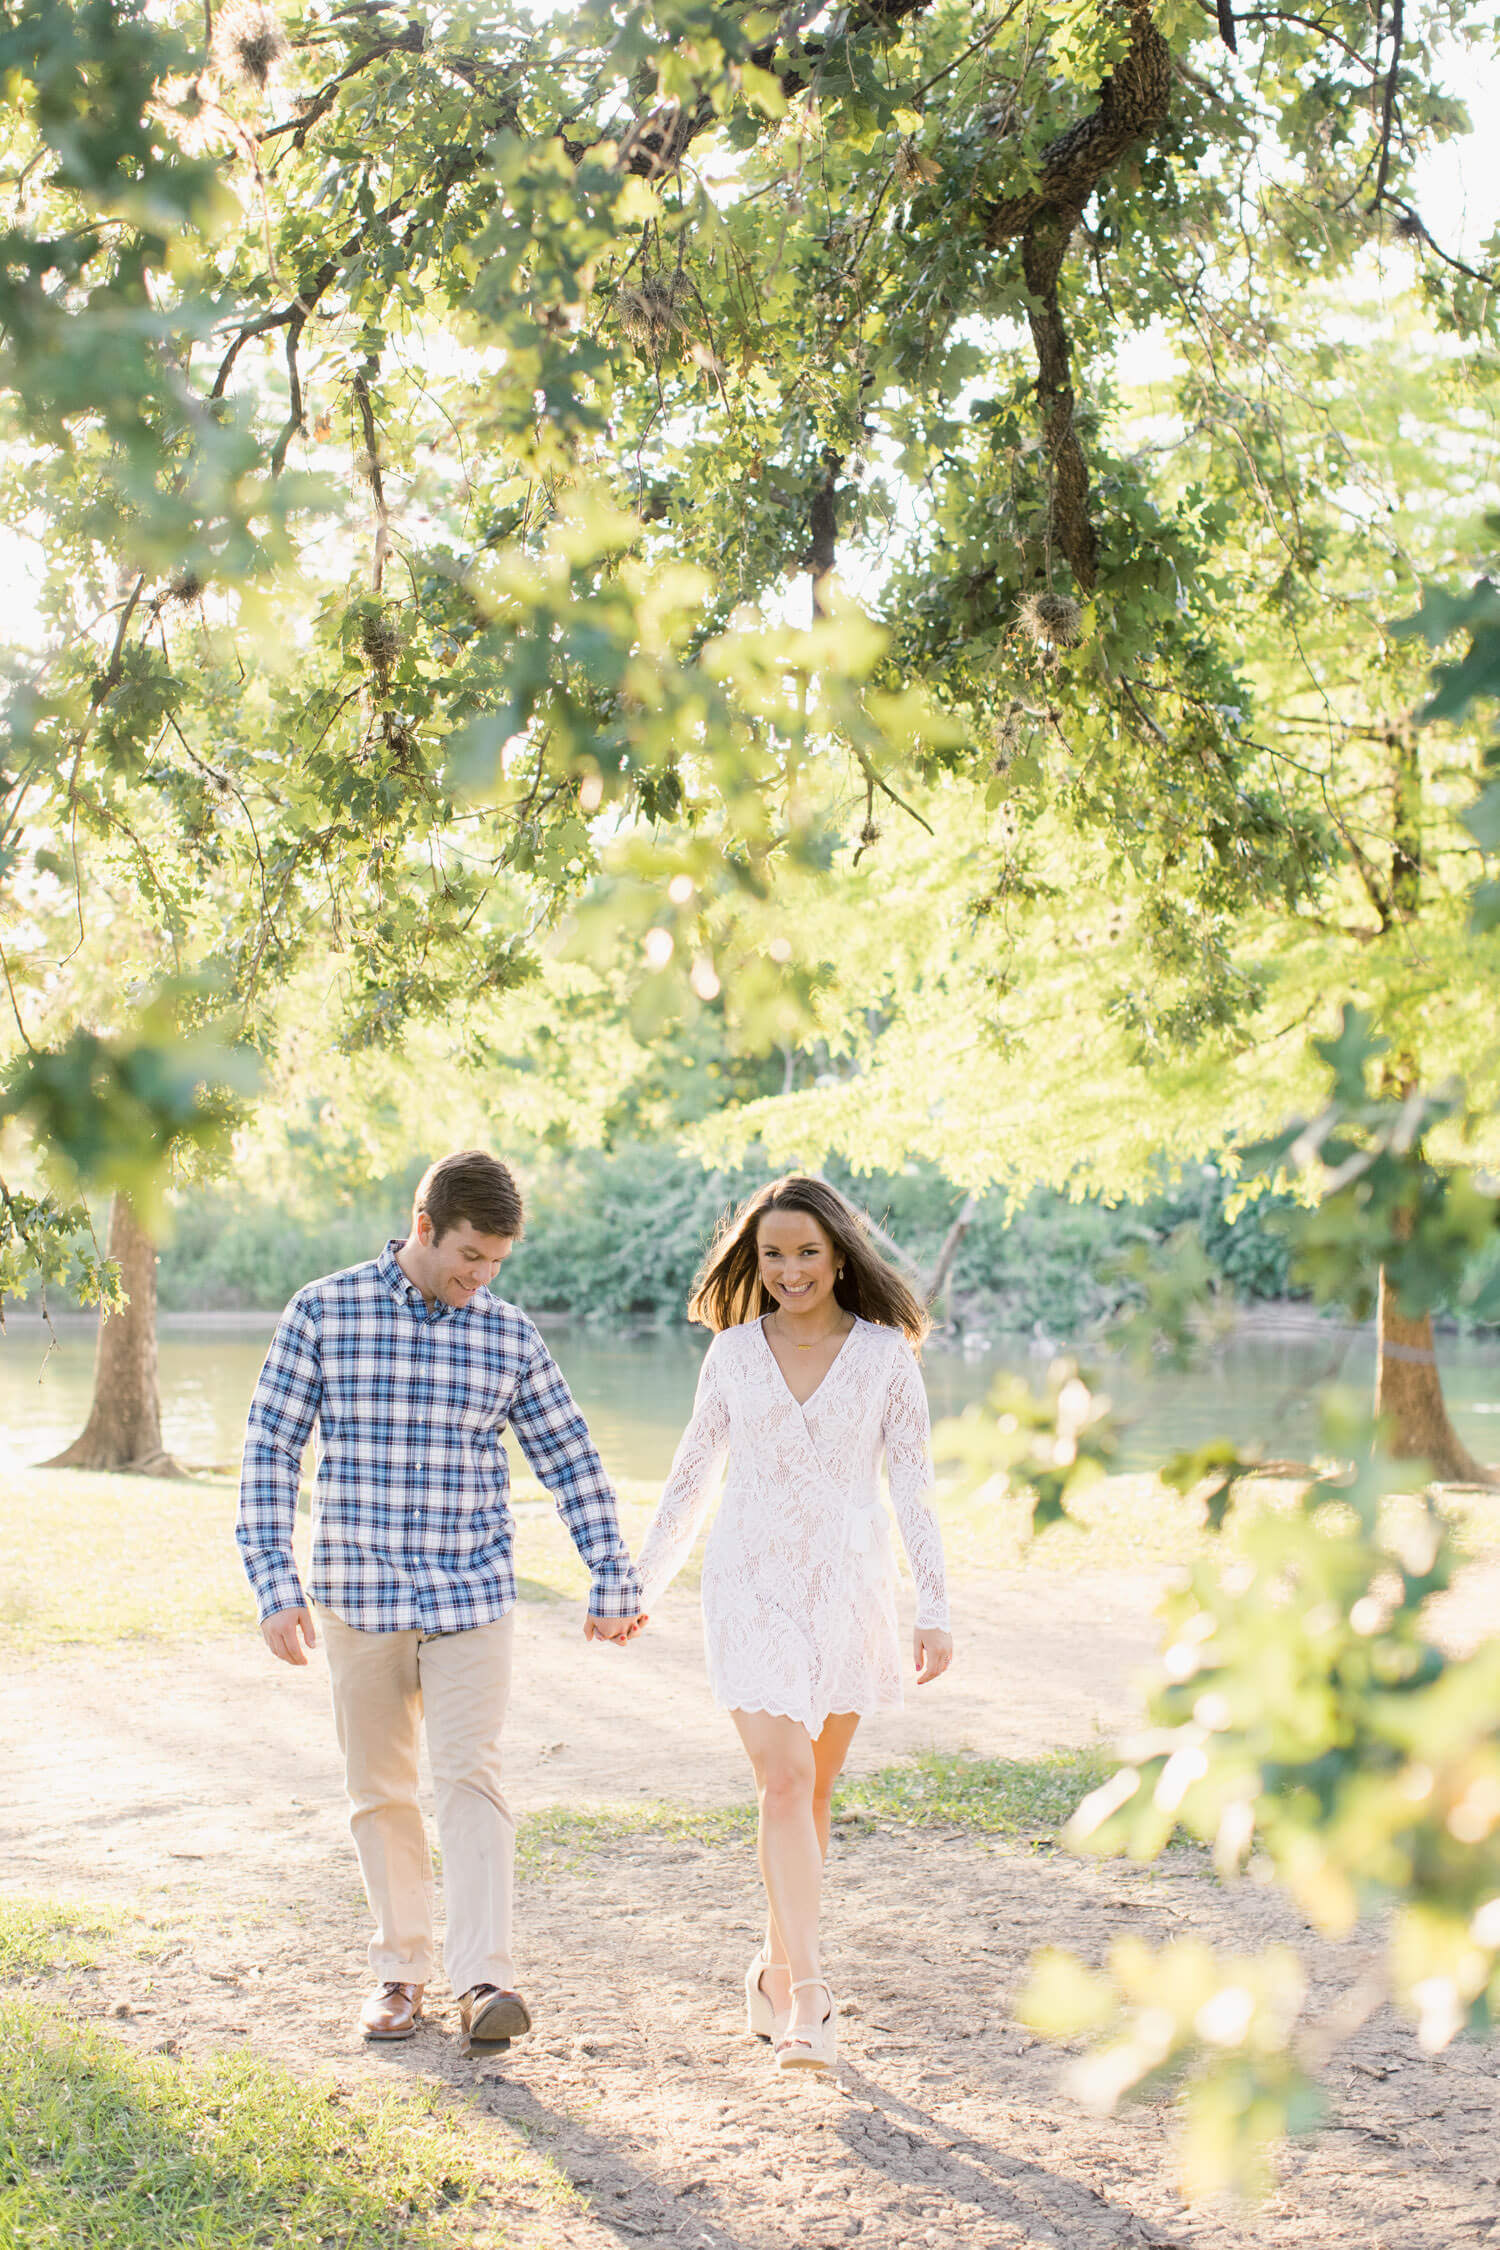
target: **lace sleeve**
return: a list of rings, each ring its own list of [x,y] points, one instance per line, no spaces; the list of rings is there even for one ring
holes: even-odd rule
[[[644,1539],[637,1563],[644,1609],[652,1610],[689,1555],[709,1508],[717,1473],[728,1449],[729,1413],[722,1382],[721,1352],[716,1337],[709,1347],[700,1372],[693,1414],[676,1450],[669,1477]]]
[[[931,1496],[934,1480],[927,1399],[915,1357],[904,1341],[896,1350],[882,1420],[890,1496],[917,1591],[916,1625],[948,1630],[949,1613],[940,1527]]]

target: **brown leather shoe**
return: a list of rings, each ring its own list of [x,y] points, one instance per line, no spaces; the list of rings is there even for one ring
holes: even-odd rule
[[[425,1986],[388,1980],[368,1997],[361,2012],[360,2027],[365,2040],[397,2040],[412,2037],[421,2016]]]
[[[525,2002],[519,1993],[480,1983],[469,1989],[460,1997],[460,2012],[463,2032],[472,2042],[494,2042],[522,2036],[531,2029],[531,2017]]]

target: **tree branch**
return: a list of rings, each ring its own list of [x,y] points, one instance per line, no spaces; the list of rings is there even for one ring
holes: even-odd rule
[[[365,465],[371,488],[376,518],[376,528],[371,569],[371,592],[378,595],[382,591],[383,572],[390,545],[389,518],[384,494],[377,433],[365,371],[360,369],[353,377],[353,390],[359,408],[365,441]]]
[[[271,457],[270,467],[272,478],[278,477],[282,471],[290,442],[303,425],[303,397],[297,354],[298,345],[308,314],[299,306],[293,312],[288,322],[285,349],[289,383],[289,407],[287,419],[278,435]]]
[[[1153,20],[1149,0],[1118,0],[1119,11],[1127,18],[1131,47],[1116,69],[1101,85],[1098,108],[1063,131],[1042,153],[1037,188],[992,205],[986,217],[985,239],[992,248],[1024,235],[1035,220],[1045,216],[1072,214],[1069,231],[1101,180],[1138,139],[1154,131],[1167,117],[1171,82],[1171,55]]]
[[[923,1283],[922,1293],[924,1306],[930,1309],[937,1300],[947,1281],[955,1259],[978,1208],[979,1196],[971,1190],[966,1196],[945,1237],[932,1270]]]
[[[853,753],[871,789],[878,789],[930,835],[934,833],[930,823],[881,776],[864,750],[857,743],[853,748]]]
[[[241,326],[235,335],[222,361],[210,394],[211,399],[223,396],[228,379],[240,350],[246,342],[277,327],[285,325],[295,317],[297,307],[294,305]]]
[[[1097,575],[1097,540],[1089,512],[1089,472],[1075,420],[1075,398],[1071,377],[1071,343],[1060,305],[1058,282],[1065,252],[1082,208],[1040,214],[1029,223],[1023,239],[1023,266],[1028,292],[1027,314],[1037,358],[1037,398],[1042,413],[1043,443],[1050,470],[1049,535],[1062,548],[1080,592],[1092,593]]]
[[[1398,80],[1402,56],[1404,0],[1392,0],[1392,55],[1384,86],[1380,130],[1380,151],[1378,171],[1370,206],[1372,212],[1379,209],[1384,198],[1390,165],[1393,120]]]
[[[1138,140],[1154,132],[1167,118],[1171,83],[1171,54],[1153,19],[1149,0],[1116,0],[1129,32],[1129,50],[1101,87],[1097,108],[1071,125],[1042,152],[1037,187],[993,205],[985,218],[985,240],[992,248],[1020,238],[1028,298],[1028,317],[1038,361],[1037,392],[1052,483],[1049,531],[1066,557],[1080,591],[1092,591],[1097,571],[1097,542],[1088,510],[1089,472],[1076,425],[1069,336],[1061,308],[1058,284],[1064,257],[1084,208],[1100,182]]]
[[[290,131],[295,137],[294,146],[302,147],[307,133],[333,105],[340,87],[373,65],[401,52],[422,52],[425,32],[419,22],[411,21],[402,37],[382,43],[356,58],[304,101],[296,116],[267,127],[258,137],[262,144]]]
[[[812,613],[814,621],[827,616],[824,594],[835,565],[837,538],[837,478],[844,456],[825,446],[822,457],[825,473],[822,482],[813,495],[810,512],[810,544],[806,559],[812,582]]]

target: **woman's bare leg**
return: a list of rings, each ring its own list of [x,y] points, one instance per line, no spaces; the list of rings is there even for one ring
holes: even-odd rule
[[[858,1724],[858,1714],[833,1714],[814,1743],[801,1723],[767,1714],[735,1711],[732,1715],[755,1772],[760,1811],[758,1858],[769,1905],[767,1944],[770,1960],[788,1965],[763,1975],[763,1990],[778,2016],[792,2008],[791,1983],[821,1976],[818,1936],[822,1867],[829,1841],[829,1798]],[[793,2021],[820,2022],[825,1995],[815,1990],[796,1994]]]
[[[859,1720],[859,1713],[836,1713],[829,1716],[814,1744],[815,1771],[813,1811],[823,1857],[826,1862],[830,1839],[831,1794],[845,1763]]]

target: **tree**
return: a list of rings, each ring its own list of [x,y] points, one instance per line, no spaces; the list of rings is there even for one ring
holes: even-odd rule
[[[309,913],[334,918],[381,993],[364,1026],[377,1037],[475,972],[510,981],[526,952],[479,936],[496,886],[527,875],[564,894],[590,873],[593,784],[602,816],[711,813],[764,853],[792,776],[776,740],[775,642],[704,630],[799,562],[826,576],[840,519],[872,513],[838,478],[858,448],[900,445],[909,481],[946,459],[959,429],[952,402],[984,357],[960,326],[1025,312],[1041,354],[1042,491],[1016,451],[1029,382],[979,421],[1006,486],[984,636],[1010,633],[1013,602],[1061,557],[1113,650],[1111,678],[1084,698],[1157,748],[1121,659],[1165,614],[1138,567],[1143,535],[1192,566],[1191,532],[1127,473],[1105,486],[1076,388],[1079,322],[1096,379],[1101,331],[1072,247],[1092,197],[1094,262],[1139,320],[1184,297],[1177,249],[1254,206],[1268,250],[1306,260],[1309,208],[1325,215],[1324,266],[1345,261],[1395,215],[1430,249],[1402,193],[1417,150],[1464,120],[1436,91],[1431,48],[1409,30],[1386,57],[1355,10],[1323,27],[1259,17],[1255,86],[1211,58],[1219,32],[1107,0],[1046,39],[1010,16],[974,34],[962,11],[887,3],[853,12],[841,40],[749,10],[601,12],[542,26],[493,8],[395,26],[382,11],[288,16],[241,4],[206,20],[184,6],[163,25],[133,6],[21,10],[8,58],[32,91],[17,154],[42,158],[17,235],[20,428],[51,440],[48,513],[81,536],[113,504],[139,563],[112,617],[102,669],[86,632],[25,723],[37,761],[67,776],[61,810],[108,824],[107,771],[136,796],[152,772],[217,846],[254,862],[231,952],[254,993]],[[309,487],[291,485],[294,458],[319,467],[344,426],[353,442],[370,565],[322,604],[310,677],[279,697],[276,728],[247,744],[234,640],[273,581],[279,606]],[[1202,759],[1203,694],[1225,677],[1191,603],[1164,685],[1184,755],[1245,845],[1233,743]],[[56,440],[100,400],[88,347],[103,317],[147,327],[138,380],[82,463]],[[637,518],[547,555],[546,531],[586,475]],[[908,736],[888,707],[870,725],[827,711],[873,802],[887,784],[877,751]],[[466,867],[443,840],[501,745],[520,743],[492,810]],[[1163,775],[1116,775],[1097,812],[1161,830]],[[678,579],[663,611],[619,557],[713,561],[716,586]],[[406,351],[414,315],[454,330],[476,321],[490,359]],[[1197,311],[1257,294],[1205,269],[1186,292]],[[175,605],[203,626],[189,665],[163,629]],[[65,127],[80,105],[100,120],[81,171]],[[1306,76],[1330,62],[1321,103],[1332,133],[1308,130]],[[216,244],[225,180],[242,185],[246,220]],[[793,697],[786,712],[793,767],[815,735]],[[812,189],[859,217],[829,234]],[[1451,310],[1467,320],[1479,298],[1452,276]],[[1209,141],[1233,154],[1227,175],[1196,162]],[[705,166],[737,151],[738,170],[709,188]],[[1459,38],[1478,26],[1459,9],[1440,19]],[[684,731],[712,755],[684,761]],[[761,724],[735,725],[747,694]]]
[[[134,1472],[159,1476],[180,1473],[162,1443],[156,1339],[156,1246],[141,1225],[127,1195],[117,1194],[113,1201],[108,1253],[118,1272],[123,1308],[100,1317],[92,1408],[82,1434],[45,1466]]]
[[[1387,1036],[1393,1085],[1452,1071],[1470,1085],[1477,1148],[1500,1154],[1500,1079],[1488,1027],[1498,958],[1491,928],[1470,928],[1469,898],[1479,857],[1467,810],[1480,764],[1472,728],[1423,729],[1424,660],[1392,620],[1485,541],[1484,505],[1496,482],[1495,399],[1490,372],[1424,335],[1408,300],[1340,304],[1307,290],[1284,306],[1276,340],[1287,399],[1276,442],[1295,466],[1296,491],[1272,509],[1265,468],[1219,447],[1221,421],[1172,431],[1170,481],[1216,521],[1220,633],[1238,641],[1244,680],[1234,722],[1287,809],[1282,840],[1310,852],[1309,874],[1258,898],[1218,878],[1213,839],[1189,809],[1174,846],[1185,873],[1144,864],[1131,832],[1080,833],[1076,796],[1102,749],[1073,726],[1067,658],[1046,662],[1003,715],[982,814],[964,819],[962,781],[919,799],[930,839],[899,819],[821,882],[783,890],[772,914],[821,970],[816,1029],[823,1059],[798,1090],[705,1125],[701,1145],[731,1159],[758,1136],[776,1159],[843,1157],[889,1168],[914,1152],[967,1187],[1051,1185],[1126,1197],[1143,1193],[1159,1160],[1222,1159],[1236,1141],[1266,1132],[1314,1083],[1303,1041],[1309,1021],[1332,1031],[1340,993],[1374,1012]],[[1481,1474],[1448,1428],[1424,1308],[1409,1328],[1391,1290],[1381,1290],[1378,1397],[1399,1422],[1398,1446],[1458,1480]],[[1365,369],[1365,337],[1385,337],[1379,372]],[[1452,1127],[1429,1154],[1463,1153]],[[1312,562],[1288,561],[1289,524]]]
[[[1145,1730],[1126,1744],[1121,1768],[1077,1808],[1067,1834],[1074,1848],[1154,1860],[1181,1831],[1212,1847],[1219,1878],[1232,1883],[1251,1859],[1328,1938],[1368,1926],[1371,1941],[1353,1985],[1313,2016],[1303,1961],[1286,1945],[1234,1957],[1198,1940],[1115,1945],[1103,1970],[1050,1948],[1039,1955],[1019,2012],[1045,2035],[1089,2042],[1068,2073],[1072,2092],[1102,2112],[1141,2089],[1174,2082],[1184,2111],[1183,2168],[1189,2195],[1265,2188],[1276,2143],[1321,2121],[1324,2074],[1337,2048],[1388,1998],[1415,2016],[1421,2046],[1435,2054],[1461,2033],[1489,2034],[1500,1998],[1500,1762],[1495,1747],[1500,1641],[1454,1660],[1432,1642],[1428,1608],[1462,1564],[1452,1520],[1383,1450],[1378,1427],[1344,1394],[1324,1396],[1325,1459],[1318,1468],[1258,1463],[1221,1438],[1163,1465],[1165,1479],[1200,1500],[1214,1540],[1165,1608],[1166,1644]],[[1470,1167],[1432,1168],[1421,1149],[1462,1107],[1456,1093],[1392,1095],[1378,1084],[1381,1042],[1348,1010],[1336,1038],[1316,1043],[1318,1114],[1293,1120],[1247,1163],[1323,1165],[1329,1191],[1296,1221],[1298,1259],[1325,1296],[1367,1291],[1377,1268],[1411,1305],[1463,1288],[1474,1251],[1500,1227],[1500,1196]],[[1001,1473],[1032,1499],[1035,1528],[1054,1522],[1110,1463],[1116,1440],[1107,1409],[1072,1366],[1058,1366],[1042,1399],[1011,1378],[982,1410],[937,1433],[938,1447],[980,1481]],[[1266,1475],[1295,1478],[1293,1491],[1263,1500]]]
[[[1466,336],[1490,318],[1484,278],[1435,246],[1408,193],[1420,149],[1466,124],[1440,86],[1436,36],[1477,37],[1482,19],[1458,4],[1402,27],[1257,14],[1253,73],[1234,63],[1222,24],[1104,0],[1051,25],[893,0],[854,8],[834,40],[815,18],[666,4],[548,20],[488,7],[398,24],[385,12],[98,5],[20,11],[8,37],[22,203],[12,233],[13,432],[55,553],[45,656],[14,697],[12,809],[23,891],[52,882],[81,905],[102,859],[176,930],[182,902],[211,880],[225,904],[181,966],[214,977],[253,1044],[274,1044],[278,993],[309,947],[342,948],[334,1037],[375,1047],[480,987],[500,1005],[547,964],[541,937],[594,884],[593,930],[626,913],[639,936],[642,1007],[719,989],[753,1039],[790,1041],[816,1023],[817,970],[737,943],[754,901],[861,840],[946,775],[963,822],[1029,700],[1068,749],[1065,831],[1111,855],[1150,901],[1141,941],[1154,976],[1183,986],[1178,1029],[1228,1031],[1249,1005],[1227,933],[1237,919],[1315,895],[1339,840],[1249,728],[1240,646],[1215,617],[1225,578],[1218,508],[1112,440],[1107,371],[1120,332],[1164,318],[1204,340],[1204,409],[1269,458],[1290,395],[1269,342],[1289,275],[1343,273],[1364,247],[1403,233],[1441,316]],[[839,608],[829,573],[877,546],[889,524],[900,532],[884,636]],[[1215,373],[1209,345],[1270,385],[1256,412]],[[817,589],[811,632],[780,621],[789,571]],[[98,378],[112,331],[134,338],[119,396]],[[134,1003],[117,1020],[78,1026],[128,1050]],[[20,1001],[52,976],[41,957],[17,964]],[[1014,758],[1014,802],[1047,785]]]
[[[298,33],[308,61],[358,22],[352,61],[273,123],[262,103],[291,50],[271,10],[228,6],[219,15],[99,6],[20,11],[3,49],[23,96],[10,120],[22,197],[7,272],[14,486],[48,522],[47,648],[12,696],[5,837],[22,945],[4,969],[20,1047],[4,1105],[85,1185],[159,1174],[177,1140],[215,1122],[218,1088],[274,1037],[275,998],[310,944],[329,935],[345,952],[343,1035],[350,1046],[387,1046],[467,993],[507,993],[536,973],[529,941],[591,872],[590,816],[615,821],[621,792],[654,818],[699,792],[720,810],[748,871],[798,836],[776,834],[777,723],[794,749],[825,706],[868,733],[871,723],[839,680],[810,690],[809,655],[775,634],[694,636],[704,583],[641,564],[639,526],[587,487],[602,355],[569,340],[566,310],[588,292],[587,260],[655,209],[640,170],[522,135],[496,158],[493,135],[522,123],[494,50],[533,70],[537,113],[576,114],[579,57],[525,20],[470,19],[430,58],[421,26],[386,40],[367,12]],[[354,517],[287,466],[294,440],[331,435],[331,418],[305,414],[317,379],[348,406],[368,501],[370,565],[353,584],[339,566],[300,604],[287,583],[293,557]],[[518,286],[492,308],[509,347],[492,382],[387,367],[385,330],[473,297],[475,240]],[[216,993],[237,1020],[182,1102],[183,1044],[140,1036],[161,978]],[[6,1193],[7,1281],[57,1268],[69,1225],[47,1200]],[[433,478],[431,538],[409,543],[386,491],[412,475],[434,410],[458,441]],[[108,994],[59,977],[45,928],[72,907],[83,953],[102,903],[115,978]],[[257,208],[224,260],[225,172],[242,162]],[[286,413],[244,374],[264,338],[284,345]],[[374,201],[396,116],[415,169],[410,191]],[[281,645],[304,645],[296,679],[264,673],[271,604]],[[314,324],[325,306],[361,340],[317,351]],[[488,418],[507,431],[478,474],[465,449]],[[369,96],[348,113],[351,82],[369,72]],[[404,603],[386,585],[399,559],[409,586]],[[685,770],[679,743],[699,736],[704,753]],[[522,471],[523,505],[494,500]],[[92,1428],[117,1414],[101,1388]],[[193,360],[217,333],[214,368]]]

